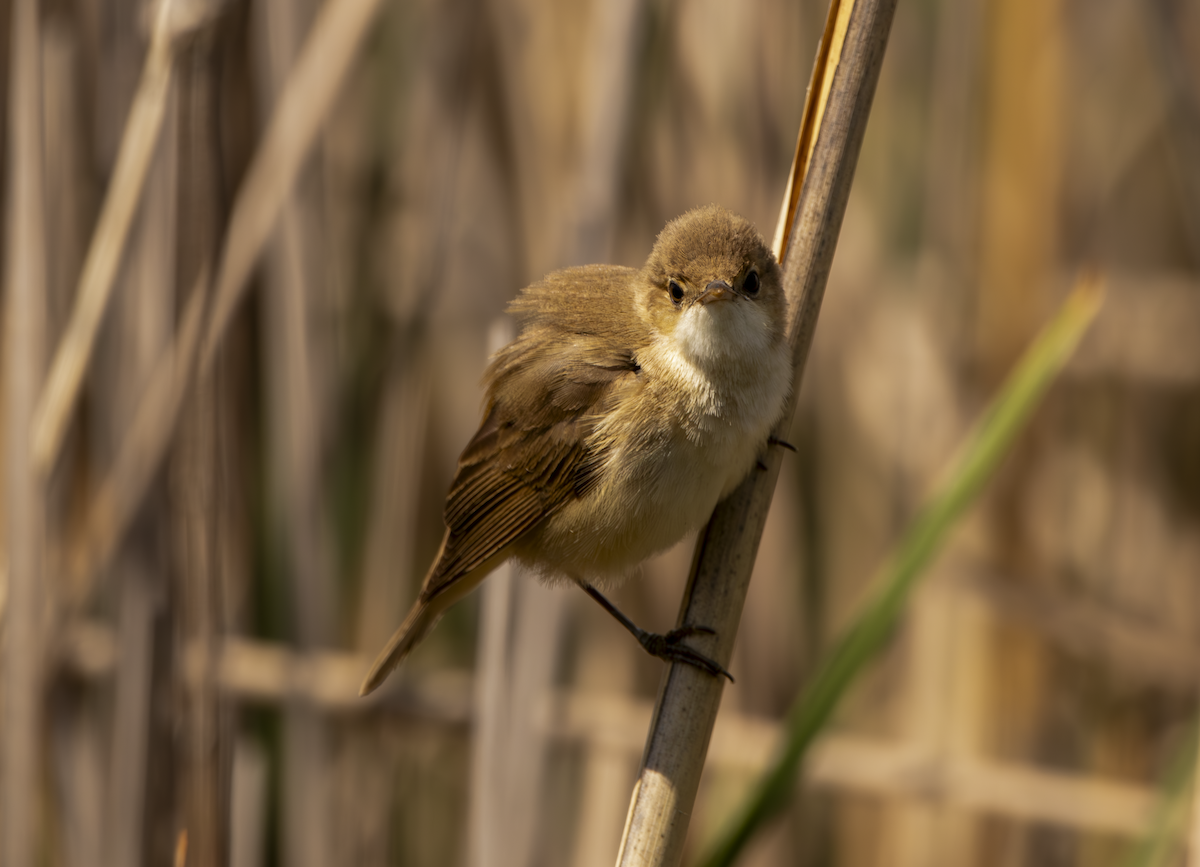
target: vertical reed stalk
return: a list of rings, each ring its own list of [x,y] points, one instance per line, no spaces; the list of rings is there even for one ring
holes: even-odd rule
[[[335,608],[320,511],[319,448],[321,409],[313,371],[323,368],[313,336],[317,324],[310,320],[325,272],[320,252],[314,162],[311,158],[282,204],[269,253],[265,295],[269,426],[268,431],[273,528],[271,544],[279,549],[288,579],[284,596],[292,613],[290,632],[295,646],[303,653],[317,650],[329,642]],[[283,853],[286,863],[300,867],[317,867],[334,862],[332,828],[330,727],[319,711],[303,698],[295,698],[284,709]],[[268,0],[262,6],[260,48],[265,105],[276,108],[311,17],[309,4],[292,0]]]
[[[30,867],[39,862],[37,843],[41,821],[41,746],[43,690],[44,616],[42,549],[44,498],[42,485],[31,463],[31,422],[40,384],[46,286],[42,146],[41,42],[38,0],[13,0],[10,36],[11,66],[8,131],[6,312],[4,326],[4,366],[7,377],[6,532],[8,585],[3,648],[3,728],[0,732],[0,771],[3,775],[0,803],[0,858],[5,867]]]
[[[227,378],[222,363],[201,374],[183,410],[186,418],[176,442],[171,469],[175,553],[178,583],[176,630],[190,645],[176,669],[179,692],[184,696],[183,730],[179,738],[182,774],[181,805],[188,865],[211,867],[224,863],[228,852],[229,793],[231,769],[232,731],[228,700],[219,691],[216,672],[221,640],[225,637],[224,594],[227,511],[225,507]],[[220,240],[223,218],[218,194],[220,187],[217,102],[216,31],[211,30],[197,37],[179,61],[180,224],[177,270],[179,287],[192,287],[211,261]]]

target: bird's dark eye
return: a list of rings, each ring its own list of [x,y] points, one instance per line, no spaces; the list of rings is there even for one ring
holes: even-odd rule
[[[748,296],[754,296],[758,294],[760,286],[760,280],[756,271],[751,270],[747,275],[743,283],[743,291]]]
[[[684,291],[681,285],[674,280],[670,280],[668,286],[668,291],[670,296],[674,303],[679,304],[682,300],[684,296]]]

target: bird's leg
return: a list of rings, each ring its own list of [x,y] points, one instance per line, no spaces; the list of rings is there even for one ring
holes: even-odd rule
[[[728,671],[713,659],[692,649],[681,643],[682,639],[695,634],[716,634],[713,629],[701,626],[685,626],[665,634],[651,633],[637,626],[602,594],[588,583],[580,582],[582,588],[637,639],[643,648],[651,655],[665,660],[690,664],[715,676],[725,676],[731,683],[735,680]]]

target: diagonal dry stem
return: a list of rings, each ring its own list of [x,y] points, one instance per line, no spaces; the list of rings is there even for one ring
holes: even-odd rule
[[[896,0],[834,0],[816,64],[791,180],[782,214],[792,231],[777,231],[777,248],[784,249],[784,279],[792,310],[790,333],[796,370],[792,401],[780,426],[789,422],[817,320],[894,11]],[[724,682],[690,666],[672,665],[663,683],[618,856],[618,865],[675,865],[679,861]],[[756,553],[780,466],[778,448],[764,456],[765,471],[751,475],[716,511],[699,539],[679,626],[712,626],[718,633],[700,650],[726,666],[730,658]],[[794,212],[789,202],[798,189]]]
[[[32,452],[35,469],[43,478],[48,475],[55,462],[87,368],[95,347],[97,335],[109,300],[160,133],[170,90],[174,56],[172,0],[162,0],[157,12],[150,44],[139,84],[124,131],[112,179],[80,273],[74,308],[57,350],[35,412]]]

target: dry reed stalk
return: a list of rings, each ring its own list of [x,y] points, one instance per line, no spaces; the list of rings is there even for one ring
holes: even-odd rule
[[[102,806],[104,799],[104,747],[101,741],[99,718],[77,694],[68,696],[64,690],[53,705],[51,727],[53,771],[58,791],[58,843],[61,847],[61,863],[67,867],[94,867],[98,854],[104,851]]]
[[[1200,147],[1200,91],[1196,87],[1194,74],[1188,63],[1188,50],[1183,23],[1183,6],[1162,0],[1141,5],[1153,57],[1156,61],[1169,108],[1166,114],[1166,136],[1174,197],[1181,216],[1193,265],[1200,262],[1200,172],[1197,168],[1195,155]]]
[[[969,149],[972,109],[977,93],[980,71],[978,65],[984,13],[982,0],[940,4],[934,52],[928,150],[924,173],[924,202],[922,242],[940,255],[949,258],[953,266],[963,267],[965,254],[970,245],[971,214],[977,210],[963,188],[969,188],[971,161]]]
[[[227,701],[218,688],[217,665],[223,632],[218,566],[221,560],[218,500],[221,494],[218,449],[218,388],[210,382],[201,382],[193,391],[185,411],[187,420],[172,455],[174,543],[180,578],[176,629],[190,638],[195,655],[196,677],[186,680],[179,751],[181,762],[180,789],[181,805],[188,836],[188,863],[209,867],[222,863],[228,848],[230,732]],[[172,676],[182,679],[178,670]]]
[[[152,702],[153,632],[153,600],[149,577],[137,561],[131,558],[124,565],[120,595],[117,631],[118,640],[116,677],[106,812],[105,863],[112,867],[142,863],[143,819],[146,807],[145,796],[146,775],[149,764],[150,727]]]
[[[312,185],[301,182],[284,200],[271,245],[266,292],[266,312],[270,459],[275,463],[270,475],[275,485],[273,498],[288,562],[288,573],[294,578],[295,636],[301,648],[320,646],[329,640],[332,595],[326,551],[319,516],[319,438],[324,409],[320,404],[314,372],[323,369],[324,361],[312,336],[318,325],[311,320],[321,274],[326,273],[320,252],[319,215]],[[301,12],[291,0],[268,0],[263,7],[267,104],[272,105],[285,82],[300,43]]]
[[[45,329],[47,343],[60,333],[70,306],[84,251],[90,219],[86,147],[90,140],[80,110],[81,50],[66,16],[50,14],[43,18],[42,45],[44,223],[54,230],[53,255],[46,258]],[[87,702],[86,691],[57,678],[51,661],[42,675],[54,685],[46,704],[47,774],[54,819],[53,845],[61,851],[63,863],[72,867],[95,864],[111,831],[104,815],[103,737],[99,724],[102,718]],[[71,590],[59,579],[57,551],[66,532],[60,516],[71,501],[72,467],[45,480],[44,506],[47,561],[43,573],[55,601],[47,609],[57,613],[72,610]],[[53,637],[57,631],[52,624],[47,630],[47,660],[53,660]]]
[[[326,542],[320,517],[319,440],[323,412],[314,375],[324,364],[312,337],[315,325],[310,319],[324,267],[321,255],[317,207],[312,173],[298,169],[298,181],[283,199],[267,257],[266,312],[268,432],[272,511],[276,517],[270,542],[283,554],[291,614],[289,632],[302,653],[325,645],[330,640],[334,597]],[[287,864],[314,867],[336,862],[333,851],[333,812],[330,801],[332,757],[328,722],[301,696],[295,696],[284,708],[281,848]],[[259,50],[264,105],[275,111],[296,59],[312,4],[270,0],[261,6]]]
[[[79,108],[82,97],[80,91],[82,55],[75,35],[62,17],[51,15],[44,21],[43,42],[43,123],[46,225],[54,227],[55,244],[54,253],[47,261],[46,327],[47,340],[51,341],[61,333],[70,307],[87,241],[86,235],[92,216],[90,206],[86,123]],[[58,494],[52,481],[48,498],[47,514],[56,514],[57,503],[48,502]]]
[[[988,18],[981,53],[987,58],[986,87],[980,99],[985,111],[980,206],[978,291],[975,299],[974,352],[982,376],[992,383],[999,382],[1035,331],[1043,315],[1043,282],[1056,269],[1061,223],[1055,211],[1064,185],[1064,125],[1067,81],[1065,63],[1071,41],[1064,28],[1065,3],[1060,0],[1013,0],[998,6]],[[1038,41],[1030,42],[1029,33],[1039,33]]]
[[[264,863],[267,850],[266,846],[268,774],[268,757],[257,741],[247,736],[239,736],[235,747],[231,788],[231,803],[232,813],[229,867],[259,867]]]
[[[1062,224],[1056,215],[1064,184],[1064,162],[1067,36],[1064,17],[1066,4],[1052,0],[1015,0],[995,7],[988,16],[980,52],[987,57],[981,102],[984,108],[980,205],[978,289],[974,297],[973,339],[966,347],[983,381],[991,385],[1003,380],[1044,317],[1045,277],[1055,273]],[[1041,719],[1055,700],[1048,674],[1053,662],[1040,636],[999,620],[991,608],[968,596],[957,601],[948,658],[945,750],[960,762],[981,760],[999,730],[997,707],[1004,706],[1003,725],[1009,747],[1027,755],[1037,754]],[[1032,449],[1014,454],[1004,484],[997,485],[988,505],[987,532],[999,551],[1014,548],[1013,515],[1025,506],[1017,501],[1031,472]],[[979,859],[988,829],[974,815],[959,813],[941,817],[935,832],[940,840],[938,864],[955,865]],[[1032,834],[1029,828],[1018,827],[1011,834],[1018,846]],[[1031,44],[1027,34],[1037,32],[1040,38]],[[1002,698],[993,684],[1003,682]]]
[[[972,254],[978,232],[978,192],[973,181],[977,173],[977,157],[972,148],[973,110],[977,106],[982,70],[979,61],[984,25],[984,0],[955,0],[940,4],[933,58],[933,68],[922,204],[920,282],[936,294],[935,310],[941,312],[934,324],[952,359],[959,359],[967,355],[972,314],[970,294],[960,289],[971,276]]]
[[[634,698],[637,688],[635,680],[639,649],[624,633],[612,629],[607,617],[592,617],[600,632],[581,639],[570,693],[559,692],[548,702],[539,703],[538,721],[558,743],[578,743],[579,763],[575,833],[568,863],[573,867],[607,867],[620,837],[626,805],[626,795],[637,772],[644,738],[652,711],[651,702]],[[575,742],[568,733],[566,714],[559,709],[571,702],[583,712],[573,719],[593,728]],[[559,697],[569,698],[560,705]]]
[[[491,796],[500,800],[505,817],[505,864],[511,867],[532,863],[545,856],[546,827],[540,820],[546,807],[543,799],[551,743],[545,732],[534,723],[532,709],[552,689],[567,623],[567,595],[542,585],[514,567],[515,610],[513,614],[513,637],[505,699],[504,779]]]
[[[109,771],[104,802],[104,863],[112,867],[148,861],[147,842],[174,823],[174,797],[164,792],[165,770],[174,766],[173,725],[155,706],[163,700],[156,690],[171,667],[173,644],[170,631],[169,552],[158,542],[169,526],[162,489],[150,493],[156,507],[145,508],[127,545],[122,547],[108,581],[115,589],[119,640],[113,693],[112,724],[109,736]],[[127,285],[113,300],[107,333],[95,355],[89,379],[95,390],[90,429],[94,455],[111,455],[114,443],[127,433],[128,418],[155,374],[154,366],[172,334],[175,311],[177,143],[172,82],[169,91],[157,150],[148,174],[134,238],[121,279]],[[70,601],[77,610],[85,609],[92,599],[97,572],[90,572],[85,583],[72,587]]]
[[[178,660],[171,675],[178,686],[158,699],[175,704],[180,716],[178,740],[180,810],[187,835],[187,862],[198,867],[213,867],[226,861],[228,850],[229,792],[233,744],[231,706],[219,689],[216,671],[221,643],[228,631],[226,601],[230,563],[229,463],[231,459],[229,369],[222,364],[199,374],[182,411],[184,421],[174,442],[167,476],[175,586],[172,600],[174,628],[195,646],[199,669],[194,681],[187,682]],[[179,208],[177,286],[186,287],[203,277],[222,235],[224,213],[219,197],[221,154],[212,130],[218,126],[218,87],[217,44],[222,32],[214,28],[191,41],[179,64]]]
[[[514,571],[513,563],[504,563],[492,574],[481,591],[481,609],[475,674],[472,757],[468,830],[468,863],[473,867],[508,867],[505,800],[503,796],[507,768],[504,760],[509,706],[505,694],[509,679],[509,637],[511,631]]]
[[[832,3],[798,143],[797,153],[775,243],[783,257],[784,279],[792,310],[789,335],[794,351],[796,374],[792,401],[783,418],[790,421],[817,319],[895,7],[895,0],[848,0]],[[619,865],[674,865],[681,857],[688,824],[724,682],[686,665],[672,665],[663,683],[617,861]],[[703,651],[724,665],[729,661],[758,544],[780,466],[777,448],[763,458],[768,469],[748,478],[716,511],[700,537],[678,625],[710,627],[717,631]]]
[[[623,154],[633,114],[634,77],[638,67],[638,50],[645,17],[645,0],[609,0],[592,6],[589,31],[591,35],[583,63],[584,97],[580,102],[581,145],[571,224],[564,243],[571,248],[566,260],[573,263],[607,262],[611,258]]]
[[[107,194],[80,273],[74,309],[54,357],[34,418],[33,460],[40,475],[47,477],[56,460],[82,383],[111,294],[143,188],[154,154],[170,90],[175,40],[172,0],[162,0],[156,12],[151,40],[138,89],[122,137],[120,149]]]
[[[30,427],[41,379],[46,289],[46,240],[44,222],[40,9],[36,0],[16,0],[12,5],[7,179],[4,368],[6,379],[6,533],[8,583],[2,663],[3,723],[0,737],[0,860],[7,867],[30,867],[39,862],[38,841],[43,828],[40,766],[42,729],[45,600],[43,595],[42,552],[45,489],[32,464]]]

